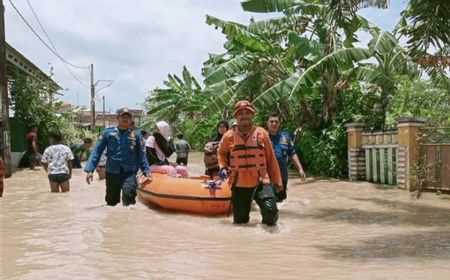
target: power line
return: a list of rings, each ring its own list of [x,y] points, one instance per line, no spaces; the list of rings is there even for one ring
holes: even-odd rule
[[[41,42],[56,56],[61,60],[66,68],[75,80],[85,87],[89,88],[89,86],[80,81],[67,66],[65,63],[66,63],[74,67],[81,68],[79,69],[89,68],[87,67],[82,67],[74,65],[69,62],[61,56],[59,54],[56,50],[56,47],[54,51],[46,42],[45,42],[33,28],[24,17],[13,3],[11,0],[9,0],[9,1],[12,6],[16,11],[24,22],[30,29]],[[36,18],[41,26],[43,28],[39,21],[36,16]],[[33,10],[33,14],[35,14],[34,12]],[[52,42],[51,44],[54,46]],[[44,33],[46,33],[45,30]]]
[[[68,61],[62,57],[49,46],[37,33],[24,17],[13,3],[11,0],[9,0],[9,1],[13,8],[14,8],[21,18],[30,29],[45,46],[54,54],[59,58],[69,64],[72,65],[69,61]],[[89,68],[89,66],[82,67],[80,66],[73,65],[75,67],[83,69],[84,68]]]
[[[58,52],[56,47],[53,43],[45,29],[42,24],[32,6],[29,0],[26,0],[28,5],[32,12],[34,16],[42,30],[48,40],[52,46],[55,52],[60,56],[59,52]],[[79,66],[75,65],[64,59],[61,60],[63,61],[69,65],[76,68],[83,69],[89,68],[89,66]]]
[[[56,47],[53,43],[45,29],[41,23],[30,2],[27,0],[28,5],[32,12],[39,25],[50,43],[52,45],[54,50],[58,55],[60,58],[60,55]],[[87,67],[82,67],[74,65],[75,64],[70,63],[66,60],[61,60],[63,64],[66,69],[71,75],[75,80],[83,86],[87,88],[89,88],[90,87],[78,79],[74,73],[68,68],[67,64],[68,64],[73,67],[75,67],[80,69],[84,69]]]

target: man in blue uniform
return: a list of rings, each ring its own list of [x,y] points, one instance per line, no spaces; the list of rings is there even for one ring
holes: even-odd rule
[[[131,128],[132,116],[128,108],[123,108],[118,111],[118,126],[107,128],[103,131],[95,145],[89,158],[85,168],[86,176],[86,181],[89,185],[93,179],[93,173],[100,160],[103,151],[107,147],[106,174],[106,194],[105,198],[107,205],[114,206],[120,202],[120,194],[122,190],[122,202],[124,206],[136,203],[137,185],[136,174],[139,167],[147,180],[152,180],[148,163],[144,152],[144,148],[142,145],[140,133]]]
[[[279,131],[280,123],[280,119],[277,113],[273,113],[268,116],[267,125],[270,139],[277,159],[281,174],[282,178],[283,190],[277,193],[277,202],[281,202],[287,198],[287,186],[288,178],[287,159],[289,158],[292,162],[296,168],[298,172],[301,179],[304,180],[305,178],[305,174],[303,168],[297,155],[290,136],[288,132],[283,131]]]

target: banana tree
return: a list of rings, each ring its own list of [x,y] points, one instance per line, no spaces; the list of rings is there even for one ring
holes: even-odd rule
[[[306,100],[307,95],[315,91],[320,92],[322,102],[321,121],[327,123],[332,119],[337,105],[337,95],[342,89],[343,83],[340,79],[342,71],[353,67],[354,63],[371,57],[372,52],[367,49],[360,49],[352,47],[356,41],[355,32],[361,28],[371,28],[370,24],[363,18],[356,14],[358,7],[373,6],[386,7],[386,1],[271,1],[260,1],[250,0],[242,3],[244,10],[255,12],[282,12],[288,17],[294,15],[301,16],[309,19],[308,24],[304,29],[308,32],[303,34],[296,33],[294,29],[289,33],[288,42],[291,49],[290,53],[294,53],[296,67],[289,72],[285,79],[280,79],[278,83],[263,92],[255,101],[256,106],[271,105],[286,96],[296,101],[300,104]],[[304,109],[310,106],[300,106]],[[320,125],[316,122],[315,126]]]
[[[368,44],[369,48],[373,53],[376,63],[363,62],[357,64],[359,65],[343,73],[344,80],[351,79],[373,85],[372,91],[379,94],[379,106],[374,110],[378,110],[379,119],[374,123],[378,124],[376,128],[383,128],[388,110],[390,101],[394,96],[396,89],[396,82],[395,80],[398,75],[408,75],[412,78],[419,79],[420,73],[417,67],[407,53],[405,49],[401,47],[397,39],[390,33],[386,31],[381,31],[375,28],[370,30],[373,37]]]
[[[158,120],[166,120],[170,122],[180,121],[184,118],[189,118],[193,119],[198,115],[195,113],[202,109],[205,97],[202,88],[186,67],[183,67],[181,78],[176,75],[169,74],[166,81],[162,82],[167,87],[163,89],[157,88],[151,91],[147,97],[144,105],[151,121]]]
[[[395,29],[396,33],[406,37],[408,39],[407,44],[407,48],[410,55],[418,65],[425,69],[426,72],[435,85],[437,85],[443,90],[450,94],[450,78],[448,72],[450,68],[450,1],[446,0],[411,0],[403,12],[400,20]]]
[[[407,44],[408,51],[418,64],[426,68],[436,66],[445,68],[450,66],[450,53],[447,51],[450,44],[450,1],[446,0],[410,0],[402,15],[401,19],[397,25],[396,30],[399,34],[403,35],[408,39]],[[433,50],[437,51],[433,54],[430,54]]]
[[[212,102],[206,107],[206,111],[213,112],[219,108],[228,107],[238,98],[244,98],[252,100],[261,93],[261,89],[269,88],[282,79],[286,78],[289,74],[288,68],[294,69],[294,65],[285,58],[285,48],[281,45],[291,26],[303,26],[308,19],[301,17],[293,17],[276,19],[267,21],[253,22],[246,26],[233,22],[223,21],[211,16],[207,16],[207,23],[221,29],[229,40],[225,45],[227,53],[214,56],[204,63],[203,74],[205,78],[206,90],[212,97]]]

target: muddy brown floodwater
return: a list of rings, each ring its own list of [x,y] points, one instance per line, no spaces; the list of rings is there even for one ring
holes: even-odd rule
[[[51,193],[42,167],[39,171],[16,170],[12,177],[5,180],[4,197],[0,199],[1,213],[1,279],[397,279],[450,279],[450,196],[425,193],[419,201],[405,191],[368,183],[309,178],[304,182],[294,178],[290,179],[288,200],[280,204],[280,219],[277,227],[268,227],[260,224],[260,215],[256,205],[251,213],[250,224],[243,226],[233,225],[231,216],[207,217],[157,210],[138,202],[135,208],[107,207],[104,201],[104,182],[96,179],[91,187],[85,183],[83,170],[75,170],[69,193]],[[190,158],[189,169],[192,174],[203,172],[201,154],[195,153]]]

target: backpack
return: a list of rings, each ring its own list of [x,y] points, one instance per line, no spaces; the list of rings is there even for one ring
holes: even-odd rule
[[[219,141],[211,141],[207,143],[206,143],[204,147],[204,162],[206,169],[211,169],[217,167],[218,167],[218,160],[217,151],[219,143]]]

